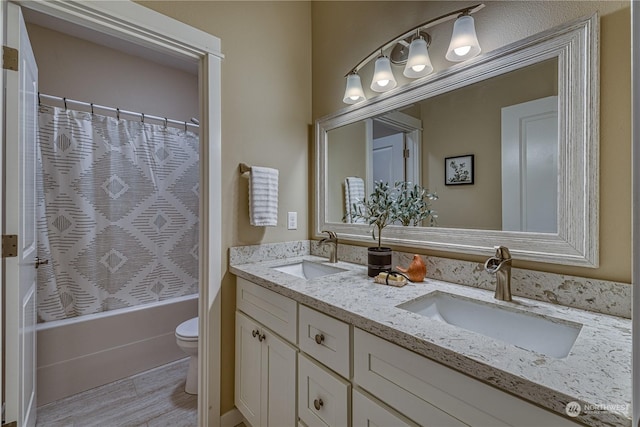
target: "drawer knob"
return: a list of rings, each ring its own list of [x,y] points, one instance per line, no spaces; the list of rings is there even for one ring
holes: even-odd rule
[[[316,334],[315,337],[315,342],[320,345],[321,344],[324,342],[325,338],[323,334]]]
[[[323,406],[324,404],[322,400],[323,399],[315,399],[314,401],[314,405],[315,409],[319,411]]]

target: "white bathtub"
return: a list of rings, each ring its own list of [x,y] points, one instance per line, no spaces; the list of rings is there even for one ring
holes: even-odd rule
[[[187,357],[177,346],[174,335],[176,326],[184,320],[197,316],[198,294],[145,305],[39,324],[37,328],[37,401],[39,406],[182,358]]]

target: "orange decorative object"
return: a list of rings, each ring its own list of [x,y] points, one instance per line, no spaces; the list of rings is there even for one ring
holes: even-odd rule
[[[399,266],[396,267],[398,271],[402,272],[413,282],[423,282],[424,278],[426,275],[426,266],[421,256],[416,254],[414,255],[412,263],[405,269]]]

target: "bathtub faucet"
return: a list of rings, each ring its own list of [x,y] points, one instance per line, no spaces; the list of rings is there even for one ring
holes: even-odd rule
[[[496,285],[495,298],[502,301],[512,301],[511,290],[511,267],[512,259],[508,248],[501,246],[495,246],[495,256],[488,259],[484,265],[485,270],[491,274],[495,274],[497,281]]]

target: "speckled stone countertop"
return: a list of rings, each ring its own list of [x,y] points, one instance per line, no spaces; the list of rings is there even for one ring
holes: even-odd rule
[[[343,262],[330,265],[344,268],[344,272],[307,280],[274,270],[270,267],[306,260],[324,263],[326,258],[307,255],[275,260],[237,264],[230,267],[232,273],[355,326],[548,409],[564,416],[567,403],[575,401],[582,406],[581,414],[575,420],[593,426],[631,426],[631,381],[632,349],[630,320],[518,297],[514,297],[513,302],[503,302],[495,300],[491,291],[429,279],[422,283],[410,284],[400,288],[375,284],[367,275],[365,266]],[[538,314],[548,318],[583,324],[583,328],[567,358],[558,359],[518,347],[398,308],[397,306],[435,291],[439,291]]]

